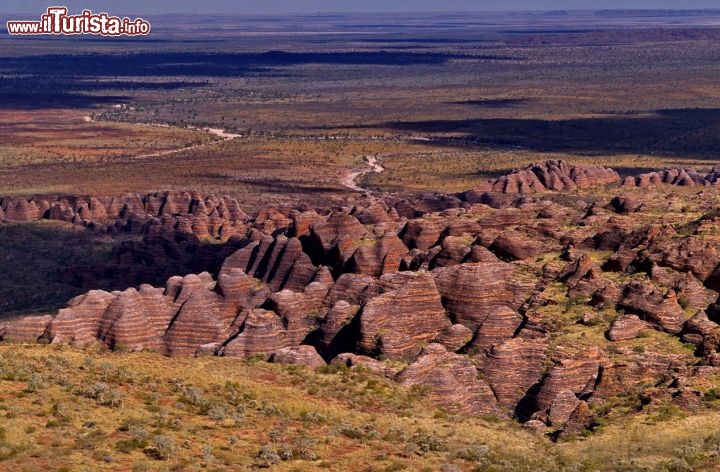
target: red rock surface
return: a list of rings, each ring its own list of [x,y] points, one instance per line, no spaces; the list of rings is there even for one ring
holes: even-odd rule
[[[260,356],[267,360],[275,353],[282,348],[287,347],[286,334],[281,319],[276,313],[262,309],[255,309],[248,312],[242,325],[240,333],[225,346],[220,351],[222,355],[244,357]]]
[[[516,230],[507,230],[499,234],[495,239],[489,249],[502,259],[519,260],[534,258],[546,252],[549,252],[547,246],[537,239]]]
[[[325,252],[329,252],[332,248],[337,246],[341,252],[348,248],[355,241],[365,239],[365,236],[369,236],[365,227],[354,216],[341,212],[333,212],[324,220],[313,224],[311,228],[311,236]]]
[[[562,390],[555,395],[549,408],[548,419],[548,426],[564,426],[579,406],[581,402],[573,392],[569,390]],[[571,427],[571,428],[575,427],[574,423]]]
[[[646,173],[635,176],[628,176],[623,180],[622,187],[629,188],[635,187],[642,188],[646,188],[658,185],[662,183],[671,185],[686,186],[703,185],[705,181],[709,182],[714,179],[708,174],[707,176],[688,169],[668,169],[662,171]]]
[[[635,190],[623,190],[616,200],[592,190],[589,194],[557,195],[552,192],[614,183],[613,171],[555,162],[532,167],[502,179],[502,191],[546,193],[542,196],[483,194],[359,197],[321,207],[267,208],[249,217],[235,200],[191,191],[103,198],[63,196],[2,199],[0,211],[16,218],[52,218],[102,231],[134,233],[115,252],[130,283],[118,283],[121,292],[92,291],[73,300],[54,317],[0,324],[0,336],[32,340],[39,334],[56,342],[83,346],[97,341],[116,349],[155,349],[170,355],[258,356],[275,361],[320,366],[327,360],[394,378],[403,360],[410,363],[396,379],[407,385],[425,385],[439,406],[465,414],[506,414],[563,430],[558,435],[577,434],[592,424],[587,407],[615,397],[631,398],[641,390],[653,407],[664,399],[686,408],[698,399],[690,364],[720,365],[720,305],[714,304],[720,284],[715,213],[661,221],[652,218],[687,198],[704,199],[704,195],[667,196],[667,201],[654,201]],[[631,340],[652,327],[668,332],[661,343],[618,343],[605,347],[605,354],[585,348],[602,329],[611,341]],[[699,346],[695,357],[683,348],[672,354],[657,352],[681,340]],[[168,278],[158,267],[165,261],[179,261],[178,276]],[[613,310],[627,312],[610,324]],[[153,284],[165,289],[141,284],[153,273]],[[83,280],[106,274],[101,267]],[[705,309],[686,322],[687,313]],[[610,256],[605,264],[592,262]]]
[[[466,357],[448,352],[441,344],[431,344],[424,348],[415,361],[397,375],[397,379],[401,385],[411,386],[415,385],[429,387],[430,391],[428,397],[437,404],[447,409],[458,413],[469,414],[491,414],[497,412],[495,395],[487,382],[479,378],[474,364]]]
[[[319,331],[316,342],[316,345],[326,358],[332,358],[353,344],[355,335],[353,326],[351,326],[351,322],[360,310],[360,305],[352,305],[344,300],[338,300],[327,312],[324,318],[320,323]]]
[[[96,338],[111,348],[137,350],[145,349],[160,350],[161,346],[160,339],[167,328],[176,310],[171,301],[163,296],[163,289],[155,288],[145,285],[138,290],[131,288],[119,293],[102,314],[98,321]]]
[[[357,274],[347,273],[340,276],[330,290],[325,300],[326,306],[332,306],[338,301],[343,300],[354,305],[359,305],[381,293],[382,289],[378,280],[369,276],[365,276]]]
[[[577,396],[581,394],[590,395],[599,376],[599,370],[604,357],[600,349],[594,348],[580,353],[571,358],[561,359],[554,364],[544,379],[535,399],[537,409],[544,410],[551,408],[557,396],[564,391],[568,391]],[[566,412],[568,416],[572,410]]]
[[[402,240],[409,249],[415,249],[426,250],[438,243],[441,235],[447,226],[447,221],[434,215],[424,218],[414,219],[409,221],[401,233]]]
[[[446,329],[437,336],[435,342],[444,346],[448,351],[453,352],[457,351],[469,343],[473,338],[473,331],[461,324],[454,324]]]
[[[506,411],[512,412],[529,392],[531,388],[542,379],[542,366],[546,358],[547,346],[543,339],[512,338],[492,347],[487,357],[482,363],[480,368],[496,396],[499,404],[503,406]]]
[[[325,361],[321,357],[313,346],[305,345],[299,345],[301,346],[282,348],[276,351],[272,359],[272,362],[286,364],[303,365],[314,368],[326,365]]]
[[[49,325],[49,336],[53,343],[70,343],[80,348],[96,341],[98,330],[99,321],[111,303],[117,298],[117,294],[113,294],[103,291],[95,290],[79,296],[69,301],[67,308],[60,310]]]
[[[52,319],[52,315],[46,315],[42,316],[26,316],[0,320],[0,341],[13,341],[32,342],[36,341],[44,335],[47,328]]]
[[[509,306],[514,309],[518,309],[531,292],[532,284],[522,276],[516,273],[516,269],[513,265],[502,262],[471,263],[436,269],[432,271],[436,284],[443,298],[443,303],[453,323],[463,324],[475,331],[493,310],[503,306]]]
[[[630,283],[625,287],[620,305],[642,316],[647,321],[662,330],[675,334],[679,333],[685,320],[685,313],[678,303],[677,299],[677,295],[673,292],[662,293],[649,282],[635,281]]]
[[[86,226],[103,224],[105,228],[118,228],[130,232],[143,232],[156,225],[167,224],[170,228],[185,232],[190,232],[202,238],[211,237],[225,240],[235,233],[234,228],[240,227],[249,217],[241,210],[238,201],[228,197],[218,198],[212,195],[206,199],[196,191],[192,196],[186,192],[165,192],[144,195],[130,194],[112,198],[52,196],[36,196],[29,199],[17,198],[8,198],[0,200],[0,208],[3,214],[0,218],[12,221],[31,221],[41,219],[52,219]],[[161,217],[167,218],[167,222],[163,224]]]
[[[523,317],[510,307],[504,306],[500,306],[490,312],[481,325],[476,334],[470,347],[477,351],[484,351],[489,349],[493,346],[513,337],[523,321]]]
[[[436,338],[450,323],[443,308],[433,277],[428,273],[408,273],[405,280],[398,289],[389,291],[366,302],[362,309],[359,320],[359,336],[358,347],[365,352],[379,354],[391,358],[401,358],[418,353],[422,344]]]
[[[430,268],[441,267],[445,267],[460,264],[469,256],[473,249],[472,240],[461,236],[449,236],[444,238],[440,246],[440,250],[430,263]]]
[[[323,301],[329,289],[328,285],[317,282],[312,282],[301,292],[295,292],[286,289],[272,294],[268,299],[267,306],[280,316],[286,332],[286,341],[291,346],[296,346],[303,342],[309,333],[316,328],[324,312]]]
[[[353,254],[350,265],[355,273],[377,277],[385,273],[390,273],[395,272],[399,269],[402,257],[407,253],[407,249],[403,243],[397,236],[391,232],[387,232],[379,239],[373,243],[363,245],[356,249]]]
[[[699,311],[683,326],[682,341],[698,345],[702,344],[707,336],[720,329],[720,325],[710,320],[705,311]]]
[[[591,425],[593,417],[592,413],[587,403],[583,401],[580,401],[576,408],[572,411],[558,437],[565,437],[580,433]]]
[[[651,328],[650,324],[640,319],[637,315],[625,314],[616,319],[612,324],[610,329],[607,334],[608,338],[612,341],[622,341],[637,338],[645,331]]]
[[[552,191],[565,191],[612,184],[620,181],[619,175],[611,169],[598,166],[582,165],[576,165],[563,161],[550,161],[534,164],[501,177],[491,183],[490,189],[495,192],[525,194]]]

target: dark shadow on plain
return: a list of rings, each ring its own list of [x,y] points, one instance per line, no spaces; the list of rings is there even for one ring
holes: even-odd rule
[[[507,99],[476,99],[450,102],[450,104],[457,105],[466,105],[484,108],[497,108],[512,107],[517,105],[526,104],[532,100],[526,98],[514,99],[509,98]]]
[[[508,147],[540,152],[566,152],[591,155],[616,154],[652,154],[690,158],[717,158],[717,151],[720,147],[720,109],[690,109],[658,110],[651,116],[632,117],[628,116],[562,120],[516,119],[498,119],[488,118],[476,119],[391,122],[375,125],[365,125],[361,128],[384,128],[402,132],[422,133],[433,139],[425,142],[433,146],[470,146],[482,148]],[[462,136],[444,137],[443,133],[463,134]]]
[[[508,57],[489,55],[460,55],[436,52],[410,52],[395,50],[336,52],[290,52],[279,50],[267,52],[245,53],[160,52],[156,53],[69,54],[17,56],[0,57],[0,109],[27,109],[65,107],[85,108],[116,103],[125,103],[128,99],[117,91],[138,90],[171,90],[190,87],[199,88],[207,85],[201,80],[191,80],[202,77],[294,77],[294,73],[287,71],[288,67],[315,64],[335,66],[393,66],[440,65],[455,59],[491,61],[512,60]],[[183,76],[188,80],[173,80]],[[131,77],[136,80],[123,80]]]
[[[65,223],[44,221],[27,223],[0,224],[0,243],[3,247],[0,266],[0,318],[23,314],[52,313],[65,306],[70,299],[91,289],[122,290],[146,283],[163,288],[168,277],[206,271],[216,274],[225,258],[244,244],[242,240],[232,239],[224,243],[210,243],[198,240],[194,235],[179,233],[145,237],[121,233],[112,237],[101,230],[91,230]]]
[[[346,65],[380,65],[389,66],[443,64],[452,59],[489,60],[515,60],[515,58],[492,55],[461,55],[446,53],[390,51],[314,52],[290,52],[280,50],[257,53],[223,53],[173,52],[161,53],[48,55],[13,57],[0,57],[0,71],[6,74],[19,74],[37,76],[55,75],[93,77],[175,77],[179,76],[194,77],[224,77],[243,76],[253,72],[272,72],[270,68],[309,64]]]

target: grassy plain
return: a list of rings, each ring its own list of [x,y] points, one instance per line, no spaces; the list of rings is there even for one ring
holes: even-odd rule
[[[274,20],[241,17],[211,18],[214,28],[205,28],[189,17],[157,17],[157,36],[150,41],[95,41],[81,38],[5,39],[0,50],[1,97],[0,116],[0,194],[20,195],[41,192],[113,194],[187,187],[242,196],[249,207],[295,201],[303,193],[311,202],[348,194],[339,181],[352,168],[362,167],[363,155],[376,154],[388,171],[365,177],[374,190],[400,192],[465,190],[494,175],[531,162],[552,158],[608,164],[624,174],[664,167],[710,168],[716,160],[720,90],[717,85],[720,61],[714,45],[720,33],[712,26],[715,13],[708,11],[674,15],[604,15],[577,12],[570,15],[449,15],[439,18],[410,14],[401,24],[386,16],[332,17],[297,16]],[[219,143],[215,136],[187,126],[226,129],[243,137]],[[160,155],[156,152],[191,147],[188,151]],[[171,31],[193,31],[193,40]],[[83,122],[90,115],[96,122]]]
[[[0,345],[0,468],[11,470],[250,470],[271,466],[273,470],[397,471],[402,470],[491,471],[580,470],[716,470],[720,448],[718,400],[709,400],[706,407],[689,416],[675,410],[628,415],[592,434],[559,443],[504,419],[458,417],[429,405],[421,390],[407,390],[372,373],[330,368],[315,370],[227,358],[168,358],[152,353],[109,353],[98,350],[80,350],[62,346]]]

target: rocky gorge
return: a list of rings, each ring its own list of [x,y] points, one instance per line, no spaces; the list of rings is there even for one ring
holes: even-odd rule
[[[251,358],[316,367],[330,364],[375,371],[405,386],[422,386],[438,406],[461,414],[511,416],[528,426],[564,437],[592,429],[615,409],[692,408],[701,402],[709,379],[720,374],[720,241],[717,230],[716,170],[703,174],[682,169],[625,177],[606,167],[549,161],[525,167],[460,194],[424,194],[412,198],[390,195],[367,195],[350,198],[346,205],[326,208],[294,207],[268,208],[248,215],[236,199],[188,191],[125,195],[113,198],[52,196],[0,199],[0,220],[15,223],[51,219],[110,234],[142,234],[142,243],[126,244],[118,256],[131,271],[123,291],[88,290],[56,313],[0,319],[0,337],[5,341],[36,341],[85,347],[99,344],[115,350],[152,350],[171,356],[218,356]],[[187,273],[134,285],[163,259],[193,259]]]

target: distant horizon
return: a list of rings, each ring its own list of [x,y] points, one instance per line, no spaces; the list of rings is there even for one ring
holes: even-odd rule
[[[248,0],[229,1],[221,0],[185,0],[165,1],[127,0],[120,5],[113,0],[4,0],[0,12],[6,14],[40,15],[50,6],[65,6],[72,12],[80,12],[85,8],[94,12],[125,13],[136,15],[157,14],[230,14],[253,15],[278,14],[299,15],[366,13],[465,13],[469,12],[488,13],[544,12],[563,11],[592,11],[615,10],[619,11],[654,10],[720,10],[716,0],[688,0],[681,2],[677,0],[484,0],[480,2],[473,0],[445,0],[441,2],[434,0],[366,0],[359,2],[352,0],[269,0],[261,4]]]
[[[501,10],[379,10],[327,11],[303,11],[261,12],[188,12],[181,11],[177,12],[144,12],[128,11],[111,8],[85,8],[95,13],[106,12],[110,14],[128,15],[132,13],[136,16],[142,15],[163,16],[214,16],[218,15],[235,16],[308,16],[337,15],[392,15],[403,14],[407,15],[430,14],[506,14],[580,12],[587,13],[608,11],[609,12],[659,12],[666,11],[689,12],[715,11],[720,12],[720,6],[715,7],[679,8],[592,8],[552,9]],[[44,12],[28,11],[0,11],[0,15],[29,15],[27,20],[33,20]],[[69,13],[80,13],[83,9],[69,9]]]

